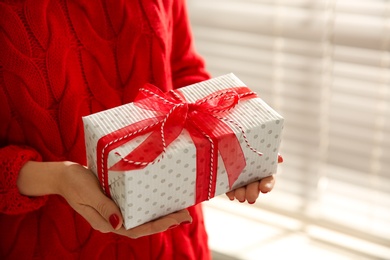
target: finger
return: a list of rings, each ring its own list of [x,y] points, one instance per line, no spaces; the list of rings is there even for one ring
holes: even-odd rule
[[[233,201],[235,197],[235,191],[233,190],[231,191],[230,191],[226,193],[225,193],[230,200]]]
[[[243,202],[245,202],[246,198],[246,187],[244,187],[246,186],[235,189],[234,194],[237,200],[242,203]]]
[[[95,208],[98,213],[105,219],[107,223],[109,223],[114,230],[118,230],[122,225],[123,223],[123,219],[120,211],[118,207],[113,200],[112,200],[107,197],[102,193],[98,194],[100,195],[97,195],[92,204],[91,204],[93,208]]]
[[[273,175],[269,176],[260,180],[259,185],[259,189],[262,193],[266,193],[270,192],[273,188],[275,183],[275,179]]]
[[[182,223],[188,223],[192,222],[192,218],[189,214],[188,210],[182,210],[177,212],[176,212],[160,218],[158,219],[144,224],[131,229],[127,230],[123,227],[116,231],[115,233],[133,238],[137,238],[165,231],[170,228],[176,227]]]
[[[157,230],[167,230],[168,228],[172,228],[179,225],[184,222],[188,223],[188,222],[192,223],[192,218],[190,215],[188,210],[184,209],[170,214],[160,218],[155,221],[154,220],[153,227]]]
[[[92,228],[101,232],[104,233],[112,232],[113,230],[112,226],[107,222],[105,218],[96,211],[93,207],[86,205],[80,205],[79,207],[74,209],[92,226]]]
[[[250,183],[246,187],[246,193],[245,197],[249,204],[254,204],[259,195],[260,191],[258,187],[259,186],[259,182],[258,181]]]
[[[82,204],[90,206],[95,209],[98,214],[105,219],[105,221],[111,225],[112,229],[116,230],[120,228],[123,223],[123,219],[120,211],[118,207],[115,202],[106,196],[101,189],[99,184],[97,182],[96,185],[90,185],[85,187],[85,195]]]

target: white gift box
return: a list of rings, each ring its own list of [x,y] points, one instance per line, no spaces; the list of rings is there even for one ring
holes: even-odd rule
[[[125,164],[129,161],[124,158],[143,143],[152,134],[147,131],[140,134],[133,128],[127,129],[129,125],[133,125],[146,119],[151,119],[161,116],[161,112],[141,107],[131,103],[84,117],[83,118],[84,125],[88,166],[99,178],[106,193],[111,196],[120,208],[124,219],[124,228],[129,229],[168,214],[193,205],[199,202],[199,194],[204,193],[207,197],[201,196],[201,200],[206,200],[234,189],[276,173],[278,162],[278,153],[284,119],[260,98],[256,96],[248,98],[243,98],[230,110],[218,113],[215,117],[230,128],[241,147],[243,159],[246,164],[241,166],[240,174],[232,181],[228,176],[226,168],[231,166],[225,166],[220,150],[214,150],[214,155],[218,157],[216,164],[209,155],[199,152],[188,129],[184,128],[176,138],[152,161],[141,162],[146,165],[129,170],[122,170],[114,167],[120,162]],[[230,94],[232,89],[246,85],[232,73],[182,88],[178,91],[183,94],[188,103],[194,103],[208,96],[219,97],[226,89]],[[203,174],[199,169],[199,163],[204,156],[206,168],[211,164],[210,172]],[[214,142],[208,138],[209,134],[201,131],[206,142]],[[162,134],[157,142],[163,142],[166,137]],[[210,124],[209,120],[205,120],[204,125]],[[219,149],[232,149],[228,148],[219,147]],[[236,157],[229,160],[236,161]],[[215,167],[214,173],[211,168]],[[160,132],[161,127],[156,130]],[[147,127],[142,127],[142,131]]]

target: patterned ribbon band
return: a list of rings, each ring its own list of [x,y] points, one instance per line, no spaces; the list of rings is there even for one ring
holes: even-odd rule
[[[218,150],[222,158],[228,177],[230,189],[246,165],[245,157],[239,142],[235,134],[226,122],[230,122],[240,129],[249,148],[260,155],[262,154],[250,146],[241,126],[230,119],[220,116],[224,112],[234,108],[238,104],[239,100],[253,98],[257,95],[246,87],[236,87],[218,91],[198,100],[194,103],[188,103],[182,93],[178,90],[174,90],[167,93],[163,93],[153,85],[147,84],[139,92],[134,102],[136,106],[156,113],[155,117],[145,119],[129,125],[100,138],[97,145],[97,164],[98,176],[105,193],[110,197],[110,191],[108,185],[108,170],[117,171],[127,171],[135,169],[140,169],[160,161],[163,157],[168,146],[179,136],[183,129],[187,130],[196,148],[196,167],[197,171],[196,190],[196,203],[210,199],[215,195],[218,154]],[[107,170],[107,156],[114,149],[139,136],[150,133],[142,143],[126,156],[121,156],[121,160]]]

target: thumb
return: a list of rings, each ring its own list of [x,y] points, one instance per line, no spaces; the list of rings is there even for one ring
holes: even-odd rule
[[[98,230],[102,232],[110,232],[114,229],[115,230],[119,229],[122,225],[123,221],[120,211],[115,202],[106,196],[101,189],[99,182],[94,173],[85,167],[75,163],[66,166],[65,170],[63,171],[59,194],[63,196],[72,208],[87,220],[95,230]]]
[[[114,230],[119,230],[123,223],[123,219],[120,211],[118,207],[113,200],[110,199],[103,194],[101,194],[100,198],[96,199],[95,201],[97,202],[95,208],[98,213],[109,223]]]

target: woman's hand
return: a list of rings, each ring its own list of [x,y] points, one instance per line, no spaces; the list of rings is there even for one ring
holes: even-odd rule
[[[149,222],[135,228],[126,231],[123,226],[123,220],[120,211],[115,202],[105,196],[95,175],[88,169],[76,163],[64,162],[52,162],[48,163],[40,162],[28,162],[22,169],[18,181],[18,186],[21,193],[30,196],[36,196],[48,194],[57,194],[63,196],[67,201],[71,207],[88,221],[93,228],[103,233],[112,232],[132,238],[136,238],[164,231],[183,223],[190,223],[192,219],[187,210],[182,210],[168,215],[154,221]],[[36,181],[41,182],[37,185]]]
[[[231,200],[237,199],[238,201],[244,203],[242,202],[248,201],[249,205],[255,203],[260,193],[266,193],[270,192],[273,188],[275,183],[275,179],[271,174],[271,176],[264,178],[259,181],[254,182],[247,185],[228,192],[226,194],[229,198]]]
[[[242,203],[246,201],[250,204],[254,204],[256,201],[260,193],[266,193],[270,192],[273,188],[275,184],[275,179],[272,174],[271,176],[264,178],[259,181],[254,182],[247,185],[231,191],[227,192],[226,194],[230,200],[232,200],[236,199],[240,202]],[[283,163],[283,158],[279,153],[278,158],[278,163]]]

